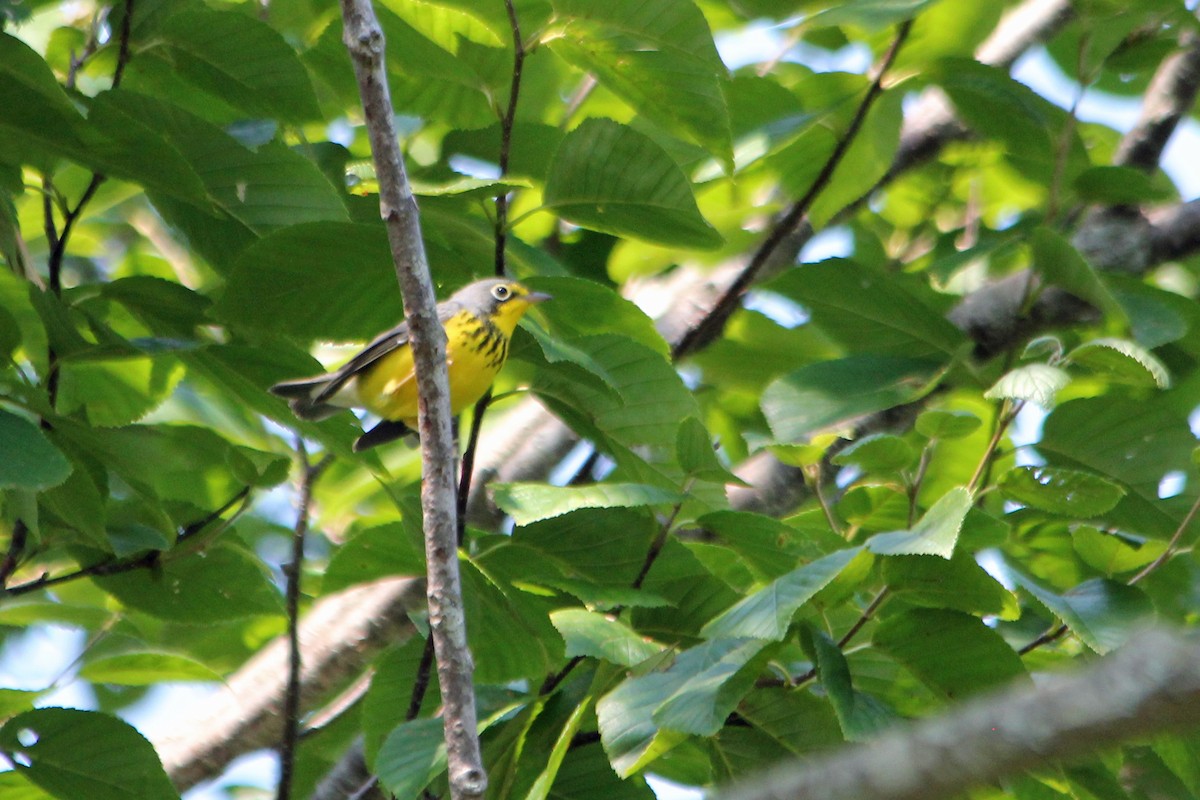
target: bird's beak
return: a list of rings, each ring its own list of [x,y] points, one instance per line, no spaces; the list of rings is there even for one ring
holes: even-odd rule
[[[530,292],[524,298],[527,303],[531,305],[540,303],[552,299],[552,295],[541,292]]]

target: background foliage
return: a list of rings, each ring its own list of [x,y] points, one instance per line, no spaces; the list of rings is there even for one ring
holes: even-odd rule
[[[647,773],[707,787],[940,710],[963,697],[1109,653],[1150,617],[1189,626],[1200,608],[1188,523],[1199,499],[1189,419],[1200,402],[1197,230],[1157,159],[1175,121],[1140,127],[1150,145],[1073,115],[974,55],[1013,4],[949,0],[826,3],[801,0],[532,0],[515,3],[523,61],[513,125],[505,127],[517,49],[504,2],[381,1],[392,90],[434,274],[443,294],[493,270],[497,192],[509,193],[508,272],[555,296],[519,329],[479,450],[518,470],[477,490],[461,559],[491,797],[645,798]],[[337,5],[320,0],[249,3],[149,0],[107,4],[0,3],[0,433],[1,636],[9,644],[46,625],[84,630],[88,643],[68,671],[35,690],[0,691],[2,790],[20,798],[176,797],[153,746],[117,716],[159,683],[230,680],[285,627],[283,554],[295,528],[296,437],[335,460],[313,481],[304,608],[370,580],[423,573],[414,453],[402,445],[354,456],[355,418],[300,423],[266,387],[319,369],[313,343],[366,339],[401,316]],[[420,606],[410,608],[416,636],[363,649],[332,684],[314,684],[305,701],[314,710],[366,673],[370,687],[302,740],[294,790],[307,796],[357,738],[367,767],[398,797],[445,792],[435,685],[409,720],[424,644]],[[1164,98],[1189,114],[1200,67],[1174,96],[1151,76],[1197,54],[1196,17],[1178,0],[1061,3],[1044,51],[1083,93]],[[1188,737],[1135,743],[977,791],[978,798],[1198,796],[1200,765]],[[698,337],[699,322],[746,263],[763,265],[717,335]],[[814,229],[839,231],[847,257],[804,264],[797,251]],[[94,710],[34,709],[64,681],[91,687]],[[516,447],[549,423],[534,402],[566,424],[531,454]],[[864,66],[900,44],[877,98]],[[778,221],[806,193],[814,196],[794,231]],[[919,100],[934,91],[951,101],[958,121]],[[232,740],[223,762],[264,743]]]

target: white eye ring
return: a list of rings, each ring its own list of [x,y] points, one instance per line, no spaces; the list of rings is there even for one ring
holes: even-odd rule
[[[492,288],[491,293],[494,298],[501,301],[508,299],[511,293],[509,287],[506,285],[501,284]]]

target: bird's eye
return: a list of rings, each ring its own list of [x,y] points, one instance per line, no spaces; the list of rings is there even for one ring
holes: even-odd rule
[[[496,300],[503,301],[508,299],[512,293],[510,289],[507,285],[498,285],[492,288],[491,293]]]

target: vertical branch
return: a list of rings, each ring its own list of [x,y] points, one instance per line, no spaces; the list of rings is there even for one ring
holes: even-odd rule
[[[419,396],[419,429],[422,453],[422,506],[427,562],[429,617],[444,705],[443,717],[451,794],[454,799],[481,797],[488,784],[479,744],[472,677],[474,665],[468,649],[457,550],[455,463],[445,351],[446,335],[436,315],[434,292],[420,230],[419,212],[407,178],[398,143],[384,63],[384,36],[369,0],[340,0],[344,27],[343,39],[352,60],[359,87],[380,190],[380,205],[407,313]]]
[[[520,90],[526,52],[513,0],[504,0],[511,29],[514,51],[513,68],[508,103],[501,121],[501,140],[498,161],[501,180],[507,175],[510,161],[512,132]],[[458,541],[461,546],[465,536],[466,513],[482,421],[493,394],[488,390],[475,405],[468,439],[460,467],[457,508],[458,520]],[[509,195],[503,188],[495,198],[496,214],[494,233],[494,268],[496,277],[504,277],[506,273],[506,253]]]
[[[67,245],[74,227],[88,204],[107,177],[95,172],[74,208],[66,208],[64,202],[62,231],[58,233],[53,218],[53,203],[54,187],[51,179],[48,175],[43,178],[43,204],[44,226],[50,253],[47,264],[49,289],[57,296],[62,294],[61,273]],[[135,0],[126,0],[118,42],[118,56],[112,79],[112,89],[120,86],[126,66],[130,57],[131,20]],[[48,352],[47,392],[51,408],[55,408],[58,392],[60,368],[57,355],[52,346]],[[72,61],[71,82],[73,83],[79,64]],[[43,420],[42,426],[46,427],[47,423]]]
[[[283,732],[280,749],[280,776],[276,794],[277,800],[290,800],[300,725],[301,657],[299,634],[299,609],[305,542],[313,491],[317,480],[333,458],[327,455],[315,464],[310,463],[302,441],[297,441],[297,449],[303,471],[303,475],[297,516],[293,531],[290,563],[286,564],[283,569],[286,580],[286,607],[289,654],[288,674],[283,707]]]
[[[505,177],[508,172],[511,147],[511,137],[519,95],[525,55],[524,44],[513,0],[504,0],[513,38],[514,54],[513,69],[508,104],[501,122],[501,143],[498,163],[501,179]],[[506,273],[506,257],[505,253],[507,237],[508,193],[502,189],[496,198],[495,253],[495,275],[502,278]]]

